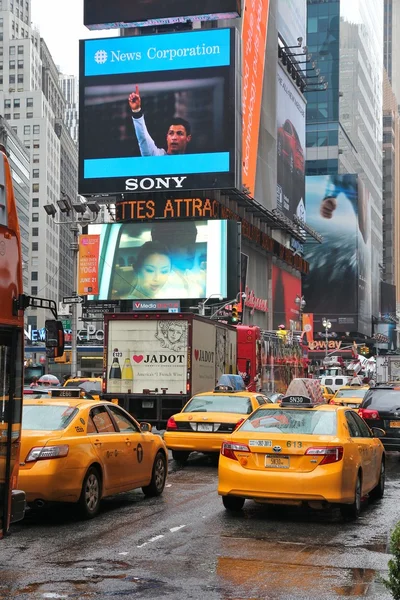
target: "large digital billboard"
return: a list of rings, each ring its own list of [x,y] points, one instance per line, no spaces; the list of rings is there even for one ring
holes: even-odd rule
[[[239,107],[236,102],[235,29],[215,29],[160,35],[82,40],[80,48],[80,159],[79,193],[86,195],[93,194],[178,191],[199,189],[232,188],[236,186],[236,165],[240,159],[235,152],[235,133]]]
[[[300,315],[299,308],[295,301],[297,297],[301,298],[302,292],[302,283],[301,278],[296,277],[287,271],[278,267],[277,265],[272,265],[272,292],[273,314],[273,328],[278,329],[279,325],[284,325],[287,330],[295,329],[296,330],[300,329]]]
[[[189,0],[143,0],[92,0],[84,0],[84,25],[91,30],[162,25],[197,20],[204,21],[240,17],[240,0]]]
[[[309,274],[303,279],[303,294],[307,303],[307,310],[314,313],[315,331],[324,331],[322,321],[325,316],[332,322],[331,332],[355,332],[371,335],[371,245],[370,202],[366,188],[357,175],[353,174],[310,176],[306,178],[306,199],[307,223],[323,236],[322,244],[305,244],[305,257],[310,266]]]
[[[277,75],[277,193],[277,208],[285,214],[291,220],[294,214],[305,221],[305,122],[306,112],[305,101],[292,81],[287,75],[282,67],[278,66]]]
[[[142,299],[146,300],[165,299],[206,298],[210,296],[226,298],[228,290],[228,230],[234,223],[222,220],[204,221],[159,222],[143,223],[131,222],[89,226],[90,234],[100,234],[100,248],[98,264],[99,295],[89,295],[87,300],[129,300]]]

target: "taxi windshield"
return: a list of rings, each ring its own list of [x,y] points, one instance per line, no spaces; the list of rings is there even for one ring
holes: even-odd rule
[[[250,414],[252,410],[251,402],[249,397],[238,396],[226,394],[220,396],[216,395],[204,396],[194,396],[189,402],[184,409],[183,412],[218,412],[231,413]]]
[[[79,409],[65,405],[25,405],[23,411],[22,430],[41,431],[52,431],[65,429],[77,413]]]
[[[258,410],[245,421],[241,427],[240,431],[254,432],[259,433],[263,432],[291,434],[322,435],[335,435],[337,428],[336,412],[333,411],[305,409],[300,410],[292,409],[277,409],[275,410],[269,409],[267,410]]]
[[[336,397],[339,398],[364,398],[365,395],[368,390],[366,389],[352,389],[350,390],[340,390],[336,393]]]

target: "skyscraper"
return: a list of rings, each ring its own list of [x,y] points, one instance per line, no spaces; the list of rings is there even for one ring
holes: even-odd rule
[[[67,75],[59,74],[59,82],[64,96],[66,100],[66,105],[64,115],[64,121],[69,131],[72,138],[76,144],[78,143],[79,127],[79,115],[78,92],[78,78],[73,75]]]

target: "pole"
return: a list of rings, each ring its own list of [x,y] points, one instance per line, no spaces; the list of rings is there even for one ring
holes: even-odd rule
[[[76,376],[81,374],[77,372],[77,336],[78,332],[77,321],[77,303],[73,303],[71,309],[71,375]],[[71,230],[73,233],[73,242],[71,246],[71,249],[73,253],[73,295],[77,295],[77,283],[78,273],[77,264],[79,251],[78,236],[79,227],[76,222],[71,225]]]
[[[325,357],[326,359],[328,356],[328,328],[329,327],[325,326],[325,340],[326,344]]]

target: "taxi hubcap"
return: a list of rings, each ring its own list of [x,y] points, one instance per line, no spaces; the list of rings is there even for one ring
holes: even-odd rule
[[[96,506],[98,502],[99,494],[99,485],[97,477],[93,474],[91,474],[88,479],[86,484],[85,495],[86,503],[89,510],[93,510]]]
[[[161,489],[163,485],[165,476],[165,465],[163,460],[160,456],[156,461],[155,474],[155,482],[157,489]]]

